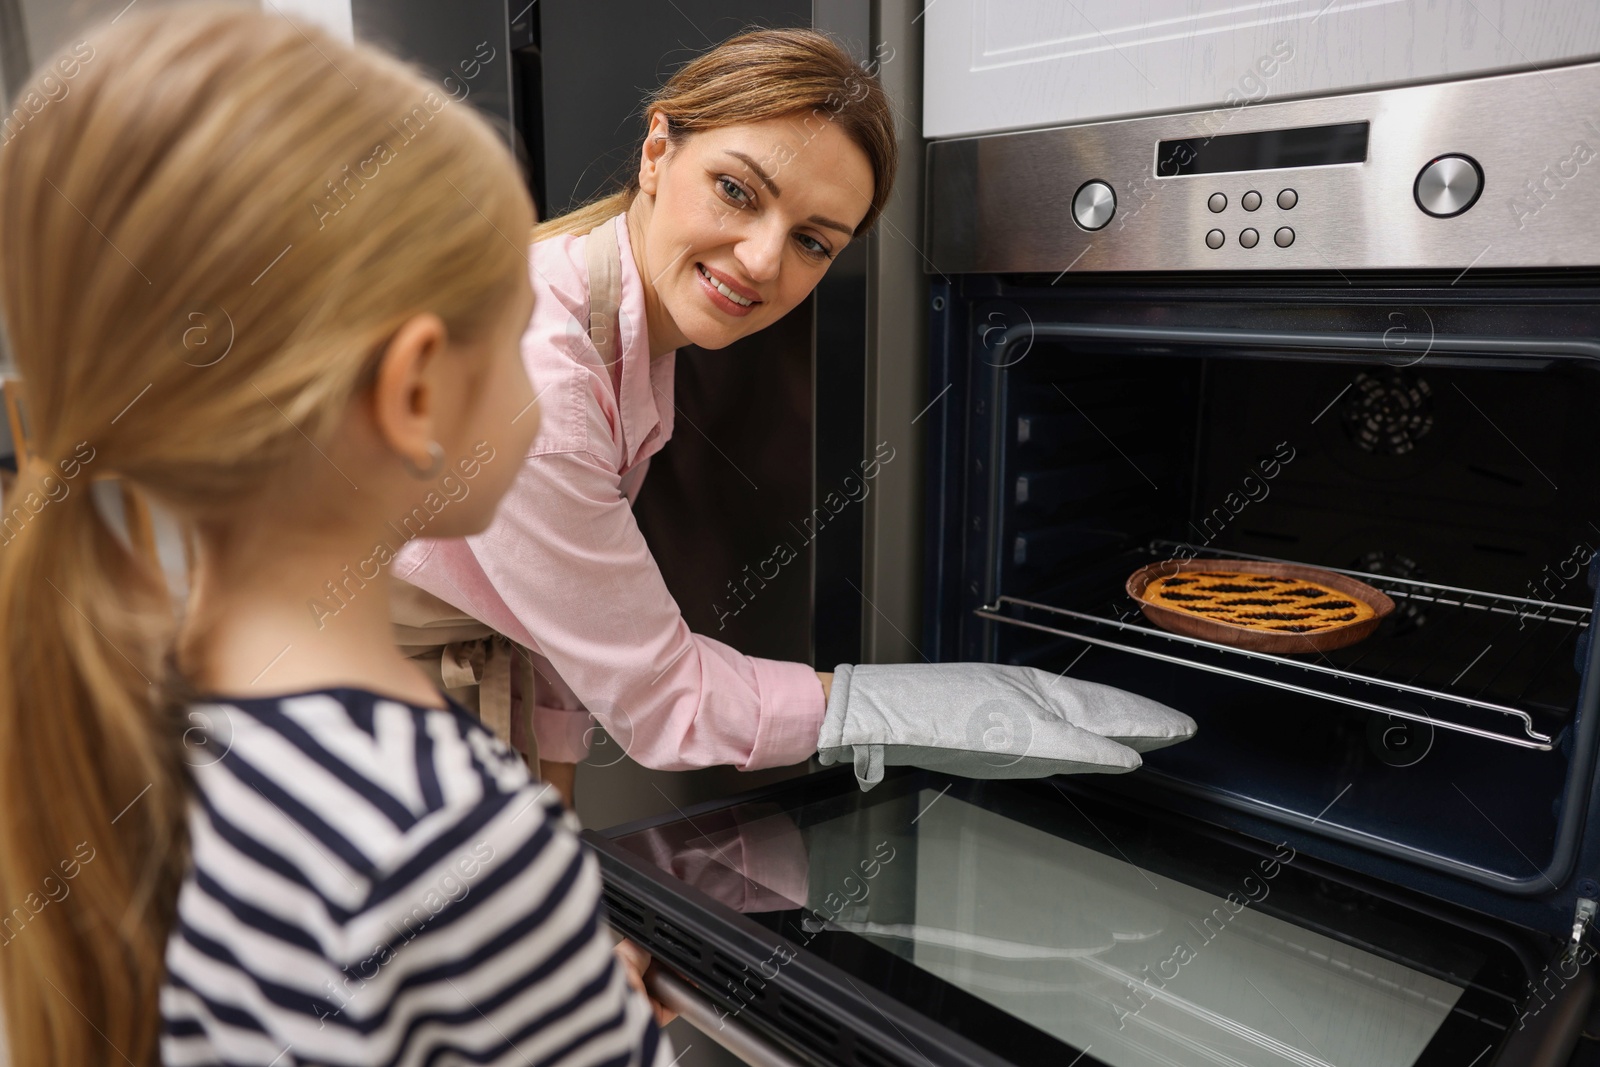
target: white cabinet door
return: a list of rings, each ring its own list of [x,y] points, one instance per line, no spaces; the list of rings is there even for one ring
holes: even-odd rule
[[[1204,108],[1223,104],[1459,76],[1473,72],[1533,67],[1600,55],[1600,1],[1574,0],[929,0],[925,9],[924,135],[933,138],[1074,123],[1112,117]]]

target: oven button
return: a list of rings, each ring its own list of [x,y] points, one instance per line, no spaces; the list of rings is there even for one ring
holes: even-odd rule
[[[1218,229],[1212,229],[1205,235],[1205,242],[1209,248],[1214,249],[1220,248],[1223,244],[1225,240],[1225,236],[1222,230]]]
[[[1259,192],[1252,190],[1245,193],[1241,199],[1241,205],[1245,211],[1256,211],[1261,205],[1262,199]]]
[[[1483,173],[1477,162],[1466,155],[1452,154],[1439,157],[1428,163],[1419,173],[1414,185],[1414,197],[1421,210],[1433,217],[1446,218],[1460,215],[1473,206],[1482,191]]]
[[[1277,203],[1280,209],[1285,210],[1291,210],[1297,205],[1298,199],[1297,192],[1293,189],[1284,189],[1278,194]]]
[[[1227,198],[1224,193],[1216,192],[1211,195],[1208,201],[1208,208],[1214,213],[1220,213],[1227,207]]]
[[[1252,248],[1257,245],[1259,238],[1258,232],[1252,228],[1247,228],[1240,233],[1239,240],[1240,245],[1245,248]]]
[[[1293,242],[1295,238],[1294,231],[1288,227],[1282,227],[1275,232],[1274,239],[1278,247],[1289,247]]]
[[[1092,180],[1085,183],[1077,190],[1072,203],[1073,216],[1078,225],[1086,230],[1093,231],[1100,229],[1109,223],[1115,212],[1116,200],[1113,189],[1104,181]]]

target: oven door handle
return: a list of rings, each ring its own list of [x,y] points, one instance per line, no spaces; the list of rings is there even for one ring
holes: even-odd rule
[[[651,996],[745,1063],[757,1067],[805,1067],[802,1063],[779,1050],[727,1013],[719,1011],[701,992],[656,960],[643,978]]]
[[[1002,361],[993,366],[1003,367],[1023,358],[1005,353],[1012,344],[1047,338],[1179,346],[1228,347],[1238,349],[1292,349],[1326,353],[1355,352],[1381,354],[1385,363],[1408,367],[1433,354],[1437,365],[1445,355],[1469,358],[1474,366],[1517,365],[1531,359],[1552,358],[1600,360],[1600,344],[1581,338],[1438,336],[1426,308],[1418,307],[1426,318],[1426,340],[1409,328],[1394,327],[1382,333],[1354,332],[1330,333],[1190,327],[1155,327],[1097,323],[1027,321],[1005,328],[989,353]]]

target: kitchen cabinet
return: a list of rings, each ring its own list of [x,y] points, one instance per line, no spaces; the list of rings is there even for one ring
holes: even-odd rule
[[[1255,0],[1249,3],[1199,0],[931,0],[923,10],[925,37],[923,132],[930,139],[1071,123],[1144,113],[1196,109],[1422,80],[1441,80],[1478,72],[1547,66],[1600,54],[1600,7],[1591,0]]]

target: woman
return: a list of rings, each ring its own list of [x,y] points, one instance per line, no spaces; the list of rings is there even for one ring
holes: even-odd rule
[[[488,124],[396,60],[237,4],[124,12],[22,90],[71,84],[0,156],[0,311],[28,391],[31,446],[15,494],[29,509],[0,552],[0,907],[0,996],[14,1065],[495,1063],[668,1064],[671,1054],[599,924],[600,877],[561,806],[530,782],[526,768],[394,648],[386,578],[348,579],[358,561],[387,558],[394,517],[425,502],[435,534],[461,537],[484,529],[534,437],[539,413],[517,348],[533,303],[521,247],[501,238],[532,226],[531,205],[513,160]],[[197,533],[198,557],[181,629],[156,565],[128,547],[100,512],[90,481],[115,476],[159,500]],[[351,581],[337,612],[306,609],[342,581]]]
[[[539,299],[522,350],[544,412],[543,428],[492,526],[465,540],[412,541],[399,555],[393,572],[534,652],[536,673],[531,725],[544,775],[571,800],[573,765],[586,754],[592,714],[634,759],[650,767],[677,769],[728,763],[745,770],[799,762],[815,752],[831,676],[801,664],[758,659],[688,630],[630,512],[650,459],[674,431],[673,352],[685,343],[718,350],[777,321],[810,295],[844,245],[870,229],[890,195],[897,163],[892,114],[882,88],[827,36],[806,30],[761,30],[737,36],[683,67],[647,103],[648,128],[629,188],[535,229],[530,272]],[[601,274],[620,260],[616,343],[589,328],[610,318]]]

